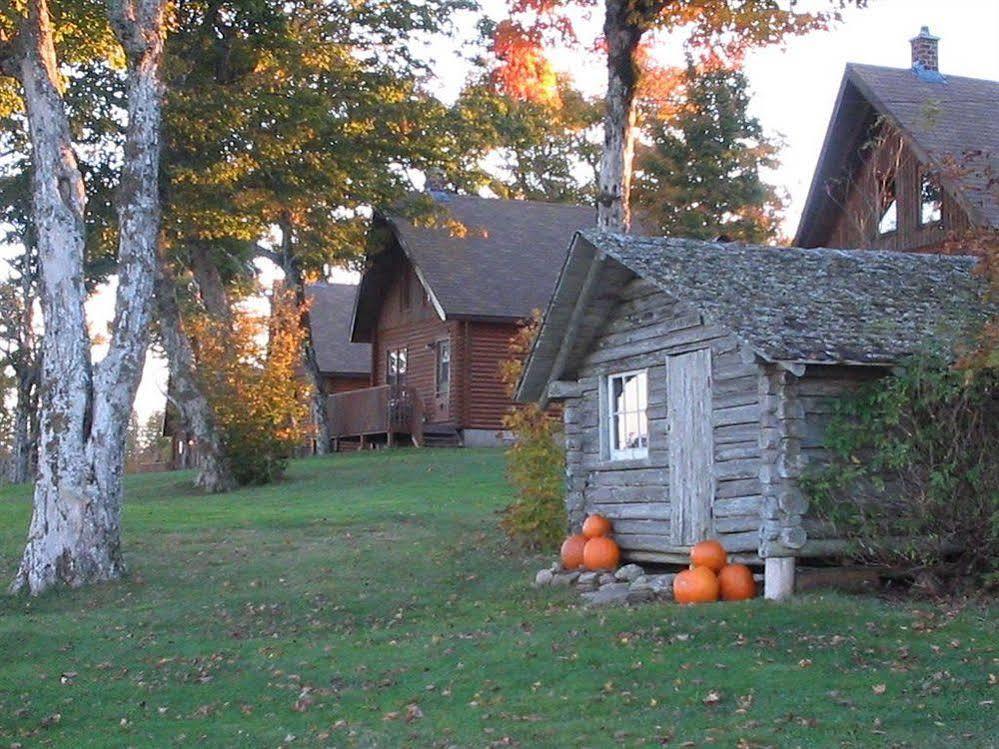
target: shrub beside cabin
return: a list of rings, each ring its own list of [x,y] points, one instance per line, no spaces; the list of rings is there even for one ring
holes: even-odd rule
[[[489,199],[433,191],[443,222],[427,227],[396,216],[376,216],[371,234],[367,266],[356,292],[348,338],[354,345],[370,345],[369,387],[332,395],[327,402],[332,435],[337,448],[401,440],[424,445],[492,445],[500,443],[504,416],[512,402],[500,377],[500,363],[509,357],[508,346],[520,322],[546,305],[565,257],[567,239],[577,229],[594,224],[593,208],[525,201]]]
[[[824,460],[823,435],[837,397],[886,372],[906,356],[934,347],[951,351],[978,329],[988,313],[983,279],[972,273],[975,258],[929,254],[761,247],[690,240],[607,235],[588,230],[576,234],[519,385],[520,401],[563,402],[567,453],[567,504],[572,528],[578,528],[587,514],[598,513],[612,519],[624,557],[632,561],[686,562],[691,545],[712,536],[740,561],[765,564],[767,596],[781,597],[791,592],[795,558],[834,554],[846,546],[810,515],[799,481],[808,462]]]

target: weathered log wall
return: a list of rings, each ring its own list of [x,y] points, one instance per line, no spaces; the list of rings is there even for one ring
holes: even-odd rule
[[[760,422],[759,365],[747,362],[736,338],[720,327],[703,324],[700,315],[673,300],[644,280],[635,279],[622,291],[622,298],[578,369],[579,394],[565,401],[567,460],[567,504],[572,525],[578,528],[586,514],[598,512],[614,520],[615,536],[629,559],[674,561],[686,554],[687,548],[670,542],[669,453],[666,407],[666,362],[669,355],[706,348],[711,350],[714,502],[711,511],[711,530],[731,552],[755,554],[758,546],[761,504],[759,428]],[[626,461],[610,461],[600,419],[602,381],[610,373],[648,368],[649,457]]]

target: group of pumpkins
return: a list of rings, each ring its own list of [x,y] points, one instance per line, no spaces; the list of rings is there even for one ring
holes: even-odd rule
[[[756,584],[751,570],[743,564],[729,564],[726,551],[718,540],[708,540],[696,544],[691,548],[691,567],[677,574],[673,584],[675,600],[680,604],[743,600],[756,597]],[[561,546],[561,559],[565,569],[612,570],[619,566],[621,554],[619,546],[609,535],[612,530],[612,522],[600,515],[590,515],[585,519],[581,534],[569,536]]]
[[[620,562],[620,547],[609,535],[612,530],[611,521],[600,515],[589,515],[582,526],[582,533],[570,536],[565,540],[561,548],[561,559],[566,570],[574,570],[582,568],[589,570],[616,569]]]
[[[756,596],[756,584],[752,572],[745,564],[729,564],[727,554],[721,543],[716,540],[707,540],[694,545],[690,551],[691,567],[677,574],[674,580],[674,599],[680,604],[713,602],[718,600],[731,601],[751,599]]]

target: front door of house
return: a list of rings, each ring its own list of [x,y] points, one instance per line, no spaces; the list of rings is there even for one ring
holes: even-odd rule
[[[434,343],[435,361],[435,375],[434,412],[431,420],[438,422],[448,421],[450,417],[451,359],[451,344],[449,339],[439,339]]]
[[[669,469],[669,499],[671,507],[671,542],[677,545],[689,545],[708,538],[711,530],[711,509],[714,491],[713,461],[711,349],[701,349],[667,357],[667,414]]]

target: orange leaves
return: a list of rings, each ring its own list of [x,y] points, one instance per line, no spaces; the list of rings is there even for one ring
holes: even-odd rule
[[[496,28],[493,39],[493,52],[501,63],[493,73],[494,81],[501,91],[512,98],[553,106],[559,106],[559,97],[556,73],[544,52],[542,35],[538,29],[528,29],[513,21],[502,21]]]
[[[308,391],[300,371],[303,332],[300,325],[300,311],[290,292],[275,289],[270,318],[264,320],[246,313],[236,312],[230,324],[201,316],[186,322],[197,354],[199,376],[207,398],[223,431],[226,450],[238,482],[243,485],[268,483],[280,477],[294,449],[309,436],[311,429],[308,410]]]

